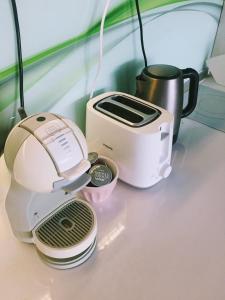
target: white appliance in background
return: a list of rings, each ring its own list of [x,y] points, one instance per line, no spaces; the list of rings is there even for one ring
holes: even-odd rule
[[[216,36],[215,41],[212,52],[212,56],[207,60],[207,65],[215,81],[219,84],[225,86],[225,71],[224,73],[225,67],[225,16],[225,5],[223,5],[223,7],[220,18],[219,22]]]
[[[212,57],[207,60],[207,64],[209,68],[210,72],[211,72],[214,79],[218,84],[225,86],[225,54],[221,55]]]
[[[14,235],[21,241],[35,244],[38,254],[47,264],[59,269],[64,269],[79,265],[87,259],[92,253],[96,244],[97,223],[94,211],[87,202],[77,198],[75,193],[90,181],[90,177],[86,172],[90,166],[85,138],[77,126],[68,119],[49,113],[42,113],[25,118],[13,128],[7,139],[4,151],[5,162],[11,174],[11,184],[6,199],[5,206]]]
[[[173,116],[165,110],[157,106],[130,95],[118,92],[108,92],[100,95],[92,99],[87,103],[86,118],[86,139],[90,151],[95,151],[114,160],[119,165],[119,178],[123,181],[133,186],[140,188],[146,188],[155,184],[164,178],[168,177],[171,171],[171,158],[173,131]]]

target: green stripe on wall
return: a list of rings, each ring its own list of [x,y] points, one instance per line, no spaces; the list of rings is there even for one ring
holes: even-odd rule
[[[94,24],[86,31],[78,36],[67,40],[55,46],[40,52],[32,57],[28,58],[23,61],[24,69],[30,67],[39,62],[59,53],[69,47],[76,45],[86,39],[98,33],[101,21],[99,21]],[[128,19],[132,16],[136,14],[135,9],[132,9],[134,3],[129,0],[127,0],[112,10],[107,16],[105,24],[105,28],[109,28],[123,21]],[[188,0],[140,0],[140,10],[143,12],[152,9],[172,4],[190,1]],[[7,80],[15,74],[17,68],[17,64],[15,64],[5,69],[0,72],[0,83]]]

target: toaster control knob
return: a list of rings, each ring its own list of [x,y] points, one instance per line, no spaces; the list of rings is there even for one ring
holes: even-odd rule
[[[163,166],[160,171],[160,176],[164,178],[166,178],[170,175],[172,168],[170,165],[167,164]]]

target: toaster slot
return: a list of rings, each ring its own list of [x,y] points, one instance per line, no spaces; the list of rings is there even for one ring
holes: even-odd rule
[[[143,121],[143,117],[128,110],[124,108],[109,102],[103,102],[98,105],[98,109],[99,107],[103,113],[104,112],[108,114],[110,113],[110,115],[115,117],[116,116],[121,118],[132,123],[141,123],[139,122]]]
[[[113,96],[112,99],[122,104],[134,109],[138,111],[148,115],[152,115],[156,114],[156,110],[148,106],[136,101],[131,100],[131,99],[119,96]]]
[[[95,109],[109,116],[114,119],[133,127],[138,127],[143,126],[154,121],[160,116],[161,112],[149,104],[145,104],[140,101],[140,103],[137,99],[130,97],[126,97],[122,95],[112,95],[97,102],[94,106]]]

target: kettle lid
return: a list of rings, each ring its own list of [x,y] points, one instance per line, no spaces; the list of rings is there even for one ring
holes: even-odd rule
[[[174,79],[180,76],[181,74],[181,70],[178,68],[174,66],[162,64],[155,64],[157,65],[152,65],[145,68],[144,67],[143,73],[148,76],[159,79]]]

